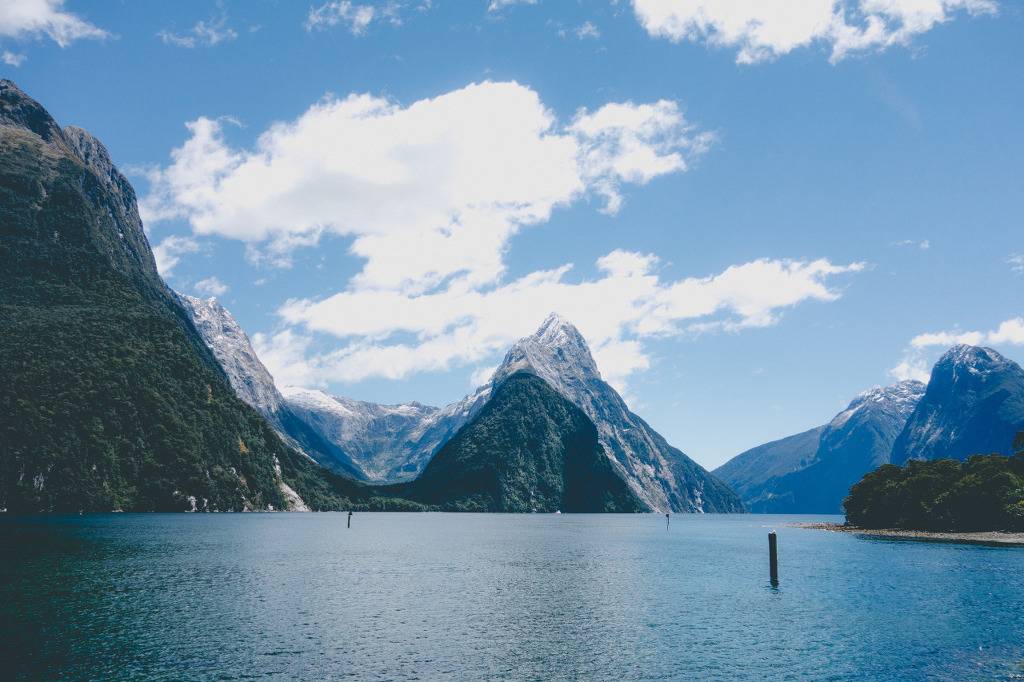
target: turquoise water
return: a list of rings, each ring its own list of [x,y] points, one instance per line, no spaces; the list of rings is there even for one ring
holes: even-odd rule
[[[5,679],[459,679],[588,680],[765,679],[1024,679],[1024,549],[882,540],[786,527],[809,517],[675,515],[666,530],[664,518],[652,515],[477,515],[360,513],[348,531],[343,514],[107,515],[0,520],[0,651]],[[781,585],[768,585],[767,531],[778,529]]]

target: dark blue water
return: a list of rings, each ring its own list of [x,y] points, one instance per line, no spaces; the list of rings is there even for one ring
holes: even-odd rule
[[[878,540],[785,526],[804,517],[673,515],[671,529],[656,515],[476,515],[356,513],[349,531],[343,514],[123,515],[0,520],[0,650],[3,679],[498,679],[674,680],[679,679],[1024,679],[1024,549]],[[779,530],[781,586],[774,590],[767,581],[767,530]]]

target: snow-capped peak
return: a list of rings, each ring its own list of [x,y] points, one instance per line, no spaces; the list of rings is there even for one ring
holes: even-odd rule
[[[535,333],[519,340],[510,348],[501,364],[494,374],[494,384],[499,383],[516,371],[527,371],[538,375],[564,394],[566,382],[573,380],[585,382],[592,379],[600,380],[600,373],[583,336],[573,324],[556,313],[552,313],[544,321]]]
[[[889,386],[877,386],[861,393],[841,412],[830,422],[829,427],[833,429],[841,428],[856,414],[865,410],[881,411],[891,415],[896,419],[905,421],[909,417],[924,394],[926,387],[924,383],[914,380],[904,380]]]
[[[1004,369],[1010,363],[1006,358],[996,351],[990,348],[963,344],[959,344],[950,348],[938,361],[935,366],[936,369],[949,367],[958,368],[964,368],[968,371],[975,374],[982,373],[987,373]]]

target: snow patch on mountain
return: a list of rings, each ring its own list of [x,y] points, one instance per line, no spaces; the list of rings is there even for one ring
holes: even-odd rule
[[[383,405],[330,395],[320,390],[286,386],[281,389],[283,397],[290,409],[326,439],[340,446],[372,481],[394,481],[411,479],[419,474],[436,451],[469,420],[490,396],[490,386],[481,387],[465,398],[442,408],[412,402],[395,405]]]

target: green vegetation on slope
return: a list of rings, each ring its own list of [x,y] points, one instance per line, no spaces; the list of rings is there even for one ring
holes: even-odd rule
[[[596,428],[587,416],[538,377],[528,373],[517,373],[505,380],[479,414],[456,434],[435,456],[418,479],[408,484],[392,487],[395,493],[439,508],[464,511],[528,512],[532,511],[607,512],[634,512],[643,508],[600,446]]]
[[[134,193],[125,179],[110,166],[102,147],[82,130],[62,131],[43,109],[8,81],[0,81],[0,507],[15,511],[181,510],[195,508],[214,510],[284,508],[276,467],[281,466],[281,475],[312,508],[342,508],[348,501],[336,493],[315,464],[285,447],[263,419],[237,397],[188,318],[158,276],[137,212]]]
[[[1024,456],[976,455],[963,462],[955,460],[909,461],[905,467],[887,464],[869,473],[858,483],[854,485],[844,503],[848,524],[864,528],[894,528],[939,531],[980,531],[991,530],[1024,531]]]

